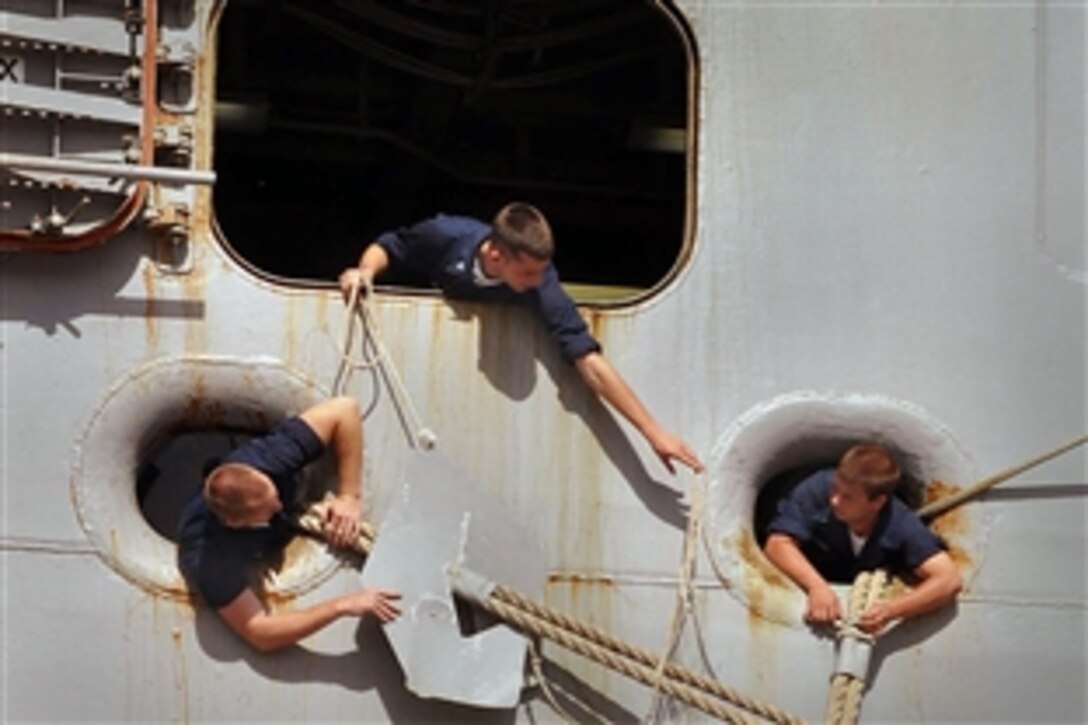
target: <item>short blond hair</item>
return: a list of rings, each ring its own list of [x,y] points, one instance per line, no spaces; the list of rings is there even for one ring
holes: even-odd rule
[[[891,494],[898,485],[901,477],[900,468],[888,450],[879,444],[868,443],[852,446],[842,457],[837,468],[838,474],[849,482],[856,483],[862,486],[871,500],[878,496]]]
[[[263,500],[267,492],[268,483],[255,474],[254,468],[238,463],[227,463],[218,466],[205,478],[203,496],[210,510],[222,520],[229,521],[244,518],[251,514]]]

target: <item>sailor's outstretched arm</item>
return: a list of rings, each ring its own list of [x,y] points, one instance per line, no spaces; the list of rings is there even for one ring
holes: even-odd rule
[[[372,615],[382,622],[390,621],[399,615],[399,592],[383,589],[363,589],[353,593],[333,598],[297,611],[271,613],[251,588],[247,588],[229,604],[218,610],[220,615],[246,642],[259,651],[270,652],[293,644],[342,617]]]
[[[680,438],[661,427],[630,386],[600,352],[592,351],[576,359],[574,365],[587,385],[619,412],[639,430],[669,471],[675,473],[673,461],[678,461],[697,472],[703,470],[703,464],[690,446]]]

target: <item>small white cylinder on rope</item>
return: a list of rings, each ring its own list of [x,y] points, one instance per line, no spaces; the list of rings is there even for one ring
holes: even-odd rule
[[[835,668],[830,679],[831,683],[825,722],[834,725],[852,725],[858,721],[875,636],[860,629],[857,623],[861,616],[868,608],[882,599],[887,581],[887,572],[881,569],[872,572],[864,571],[858,574],[851,589],[847,621],[837,628],[836,653],[837,657]]]
[[[416,435],[416,440],[420,448],[427,450],[433,450],[437,445],[438,439],[436,434],[431,429],[424,427],[419,430]]]
[[[838,640],[836,660],[833,675],[845,674],[862,681],[866,679],[873,646],[872,638],[857,636],[851,631],[842,634]]]

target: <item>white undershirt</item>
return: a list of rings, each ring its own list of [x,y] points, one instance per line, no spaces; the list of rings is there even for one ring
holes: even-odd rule
[[[478,256],[474,257],[473,268],[473,280],[475,285],[479,287],[486,287],[495,286],[503,284],[502,279],[489,277],[484,273]]]
[[[853,552],[855,556],[858,556],[863,548],[868,538],[867,536],[858,536],[853,531],[849,531],[850,541]]]

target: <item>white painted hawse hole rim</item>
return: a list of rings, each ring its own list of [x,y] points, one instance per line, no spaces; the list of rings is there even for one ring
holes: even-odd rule
[[[275,359],[196,356],[160,360],[144,366],[117,382],[94,411],[75,450],[71,481],[72,498],[78,518],[91,544],[110,566],[138,586],[179,597],[188,591],[176,563],[176,545],[156,532],[145,518],[137,500],[136,473],[142,457],[157,441],[182,431],[226,427],[261,432],[327,397],[325,392]],[[339,562],[318,543],[304,538],[289,547],[292,553],[269,587],[278,594],[299,593],[317,585],[333,572]]]
[[[798,467],[836,460],[851,444],[872,440],[888,447],[899,462],[905,477],[929,486],[933,481],[966,485],[978,478],[974,465],[947,428],[915,405],[883,396],[868,394],[827,394],[805,391],[783,395],[755,406],[738,418],[721,436],[712,453],[707,508],[707,530],[709,548],[716,569],[730,593],[757,615],[776,622],[800,628],[807,597],[767,560],[759,549],[754,528],[756,501],[762,486],[779,474]],[[949,547],[964,552],[968,562],[979,562],[987,528],[982,515],[965,507],[961,514],[969,522],[953,533],[941,533]],[[973,572],[963,571],[966,580]]]

